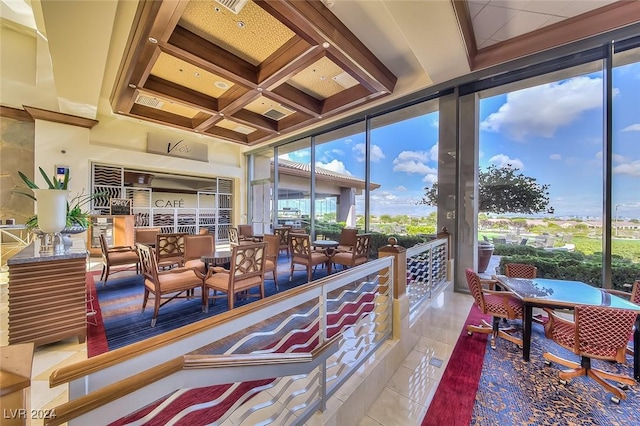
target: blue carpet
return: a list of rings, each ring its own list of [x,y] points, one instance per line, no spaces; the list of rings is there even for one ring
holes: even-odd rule
[[[544,365],[543,352],[549,352],[566,359],[579,361],[579,357],[550,340],[545,338],[542,325],[534,323],[532,332],[531,355],[531,362],[523,362],[522,352],[516,345],[502,339],[498,339],[497,350],[492,350],[487,342],[481,378],[476,396],[471,424],[478,425],[622,425],[639,424],[640,414],[640,385],[632,386],[626,392],[627,398],[617,405],[609,401],[610,395],[592,379],[585,377],[577,377],[570,380],[567,385],[559,384],[558,372],[567,368],[553,363],[549,366]],[[593,359],[593,366],[604,370],[633,376],[632,358],[627,356],[627,365],[622,365]],[[518,326],[518,320],[511,323]]]
[[[173,330],[177,328],[227,311],[227,300],[223,299],[210,300],[208,313],[203,313],[201,309],[201,300],[199,290],[193,299],[179,299],[173,300],[160,308],[155,328],[150,326],[153,313],[153,302],[151,298],[147,304],[145,311],[141,312],[144,291],[142,275],[119,278],[110,278],[106,287],[100,281],[96,281],[97,296],[102,316],[109,351]],[[289,282],[289,267],[290,263],[285,254],[279,257],[278,274],[279,292],[307,283],[307,273],[301,266],[297,266],[293,276],[293,280]],[[270,272],[265,275],[265,298],[277,293]],[[237,299],[234,307],[239,307],[257,300],[257,298]],[[318,268],[311,279],[315,280],[326,276],[326,269]],[[258,294],[258,288],[250,290],[253,294]]]

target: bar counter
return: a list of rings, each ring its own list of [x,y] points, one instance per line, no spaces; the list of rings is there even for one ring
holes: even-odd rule
[[[73,244],[67,252],[59,254],[40,253],[40,240],[34,241],[6,262],[9,268],[8,299],[9,314],[8,319],[8,334],[9,344],[32,342],[37,346],[75,336],[81,344],[86,340],[86,276],[87,254],[86,245],[82,239],[72,238]]]

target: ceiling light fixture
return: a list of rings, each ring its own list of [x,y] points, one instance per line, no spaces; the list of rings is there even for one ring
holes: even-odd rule
[[[322,43],[322,47],[325,48],[325,49],[330,47],[330,43],[325,41],[325,42]]]
[[[229,87],[229,86],[226,82],[220,81],[216,81],[214,84],[214,86],[220,89],[228,89]]]
[[[150,37],[149,36],[148,40],[150,43],[157,44],[158,42],[158,40],[156,38]]]
[[[263,90],[264,89],[259,87],[258,86],[257,91],[262,92]]]
[[[238,21],[237,24],[238,27],[242,29],[243,28],[245,28],[246,24],[242,21]]]
[[[200,73],[199,72],[195,72],[194,75],[196,77],[200,77]]]
[[[138,88],[137,87],[135,84],[131,83],[127,85],[129,86],[127,87],[134,89]]]

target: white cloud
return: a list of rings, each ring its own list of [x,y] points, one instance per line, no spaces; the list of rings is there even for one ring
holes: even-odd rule
[[[426,175],[425,175],[422,181],[429,184],[433,184],[433,183],[437,182],[437,178],[438,178],[437,174],[430,173]]]
[[[345,154],[345,152],[343,150],[339,149],[332,149],[330,152],[338,156],[344,156]]]
[[[500,167],[503,167],[509,164],[515,168],[522,170],[524,169],[524,165],[521,160],[517,159],[512,159],[504,154],[499,154],[494,156],[489,159],[489,163],[495,164]]]
[[[602,107],[602,79],[580,76],[560,82],[550,83],[514,92],[507,94],[506,103],[501,106],[498,111],[489,115],[479,126],[483,130],[498,132],[504,131],[517,140],[522,140],[528,135],[548,137],[552,137],[558,128],[570,124],[582,113],[588,110]],[[619,91],[614,88],[614,96]]]
[[[614,167],[613,168],[613,174],[620,174],[634,176],[640,176],[640,161],[635,161],[628,163],[620,164]]]
[[[435,128],[439,128],[439,120],[438,118],[434,118],[431,123],[431,125]]]
[[[375,144],[371,144],[371,150],[370,154],[371,162],[378,162],[386,157],[385,156],[382,150],[379,146]],[[355,157],[358,162],[365,162],[365,143],[357,143],[352,149]]]
[[[326,163],[318,162],[316,162],[316,167],[320,167],[331,171],[348,175],[353,175],[346,168],[343,162],[335,159],[330,162]]]
[[[619,154],[612,153],[612,161],[616,163],[623,163],[628,161],[625,157]],[[602,160],[603,158],[603,153],[604,152],[600,151],[596,153],[596,159],[598,160]]]
[[[425,175],[430,174],[437,174],[437,170],[424,164],[429,160],[429,152],[421,151],[402,151],[397,158],[393,160],[393,172],[399,172],[412,173]]]
[[[551,154],[549,158],[551,159],[549,160],[561,160],[562,158],[563,157],[559,154]]]
[[[438,162],[438,142],[436,142],[431,148],[429,152],[429,156],[432,161]]]
[[[401,185],[397,187],[394,189],[397,191],[407,191],[407,188],[404,186]]]
[[[640,131],[640,123],[636,123],[626,127],[623,129],[622,130],[623,132],[632,131]]]

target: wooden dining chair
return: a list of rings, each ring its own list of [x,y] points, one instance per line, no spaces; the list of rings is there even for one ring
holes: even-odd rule
[[[347,251],[341,251],[339,247],[332,257],[330,263],[336,265],[341,265],[345,268],[352,267],[368,262],[370,248],[371,234],[357,234],[352,249]],[[331,269],[330,267],[329,272],[330,274]]]
[[[295,265],[301,265],[306,268],[308,281],[309,283],[312,278],[312,271],[317,265],[326,264],[330,267],[328,264],[330,258],[324,251],[316,250],[312,250],[309,234],[290,234],[289,237],[291,244],[291,264],[289,281],[292,280]]]
[[[529,264],[519,263],[506,263],[505,266],[505,276],[513,278],[528,278],[532,279],[537,277],[537,267],[533,265]]]
[[[354,228],[343,228],[340,235],[339,244],[337,248],[338,251],[348,252],[352,251],[356,243],[356,237],[358,233],[358,230]]]
[[[139,271],[140,261],[138,252],[135,246],[115,246],[109,247],[104,234],[100,234],[99,238],[102,256],[102,262],[103,266],[100,279],[106,287],[109,274],[135,269],[137,274]],[[128,265],[128,268],[119,269],[113,272],[111,270],[112,267],[119,266],[125,266]]]
[[[290,237],[292,226],[283,226],[274,228],[274,235],[277,235],[279,238],[279,252],[286,251],[288,259],[290,256]]]
[[[199,234],[197,235],[185,235],[185,251],[184,256],[185,262],[184,266],[190,268],[194,268],[202,274],[206,274],[206,264],[201,260],[202,256],[211,256],[215,250],[215,240],[213,234]]]
[[[500,318],[513,319],[522,319],[524,308],[522,302],[510,292],[506,291],[496,291],[483,288],[480,277],[473,270],[468,268],[465,272],[468,285],[471,294],[474,298],[476,305],[483,314],[488,314],[492,316],[492,325],[483,320],[480,325],[467,325],[467,333],[471,336],[474,332],[488,334],[492,335],[491,344],[492,349],[496,349],[496,341],[498,337],[503,338],[522,347],[523,343],[521,339],[508,334],[515,329],[511,327],[499,328]]]
[[[161,228],[157,227],[153,228],[148,228],[142,227],[135,229],[135,242],[151,246],[154,246],[156,243],[156,236],[161,232]]]
[[[185,233],[161,233],[156,235],[156,241],[155,250],[157,266],[162,269],[184,266],[185,259],[184,256],[184,245]]]
[[[233,309],[236,298],[236,294],[242,292],[244,297],[255,297],[264,298],[264,272],[266,248],[266,243],[261,242],[234,246],[232,252],[230,265],[230,269],[226,269],[221,267],[214,267],[209,269],[203,283],[202,301],[204,311],[207,312],[210,298],[214,299],[223,297],[227,297],[229,310]],[[254,287],[259,287],[259,296],[252,295],[249,290]],[[225,293],[227,295],[217,295],[218,291]],[[210,290],[213,290],[213,296],[208,295]]]
[[[545,309],[549,316],[549,320],[545,325],[545,335],[561,346],[580,356],[580,362],[576,362],[565,359],[548,352],[542,354],[548,365],[553,362],[571,369],[559,372],[560,382],[565,385],[568,379],[579,376],[588,376],[613,395],[610,400],[615,403],[619,403],[621,399],[626,399],[625,393],[620,389],[606,381],[613,381],[623,385],[623,389],[636,383],[634,378],[606,371],[592,367],[592,360],[597,359],[621,363],[626,363],[626,347],[633,329],[637,314],[635,311],[601,306],[587,306],[580,305],[575,307],[573,321],[562,318],[550,309]]]
[[[202,288],[203,282],[203,277],[193,268],[179,267],[163,271],[159,271],[155,256],[152,248],[142,244],[137,244],[137,248],[140,256],[144,278],[144,293],[142,307],[142,312],[144,312],[149,296],[153,296],[154,300],[154,311],[151,322],[151,327],[155,327],[160,307],[175,299],[187,298],[192,298],[194,293],[195,289]]]
[[[277,271],[279,251],[279,237],[275,235],[265,234],[263,240],[266,244],[265,267],[265,274],[271,272],[276,290],[279,291],[277,280]]]
[[[238,225],[238,239],[240,243],[245,242],[259,242],[262,240],[253,236],[253,226],[248,224]]]

